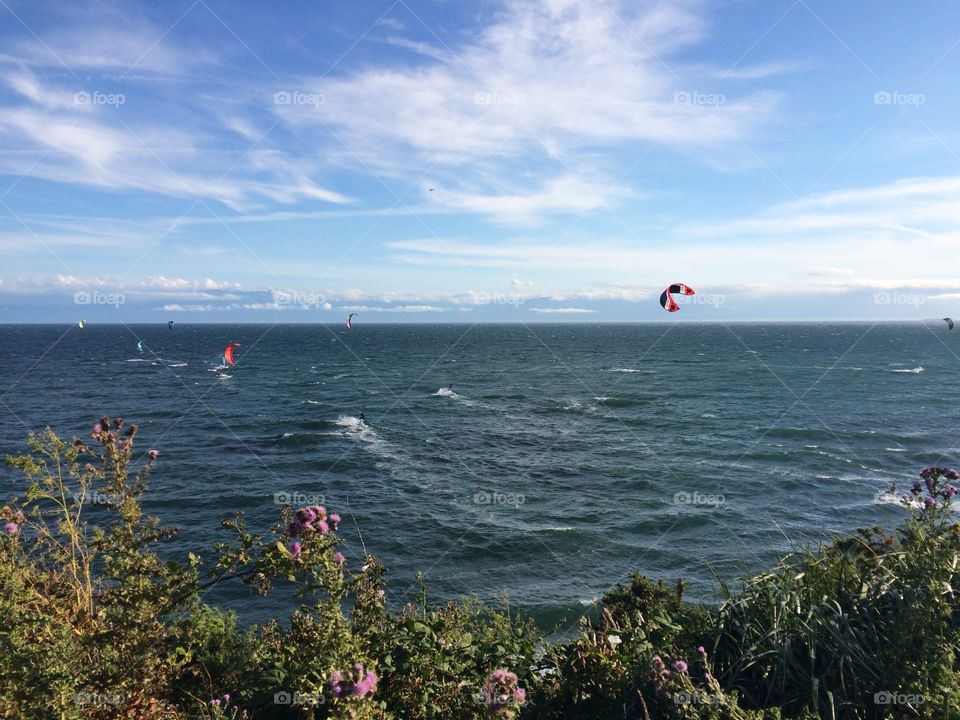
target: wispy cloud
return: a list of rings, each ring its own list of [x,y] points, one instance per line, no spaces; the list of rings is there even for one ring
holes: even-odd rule
[[[417,305],[383,306],[348,305],[337,308],[342,311],[347,312],[396,313],[431,313],[443,311],[443,308],[430,305]]]
[[[117,86],[104,87],[102,79],[81,87],[43,82],[28,70],[0,66],[0,79],[22,102],[0,106],[0,142],[18,151],[0,154],[0,171],[16,177],[25,176],[66,184],[119,192],[141,192],[191,199],[218,201],[235,210],[251,209],[267,201],[284,204],[307,200],[338,204],[350,203],[351,198],[321,185],[312,178],[318,169],[316,163],[293,157],[273,147],[265,132],[231,147],[211,131],[213,121],[203,112],[204,126],[176,121],[197,111],[183,107],[166,108],[165,114],[152,114],[147,107],[133,108],[137,102],[144,103],[144,95],[128,95]],[[231,127],[243,127],[233,118]],[[250,136],[256,132],[247,125]]]
[[[556,308],[530,308],[531,312],[543,314],[588,314],[596,311],[592,309],[572,307],[560,307]]]
[[[298,131],[328,136],[330,128],[351,156],[382,173],[409,177],[409,166],[425,167],[444,181],[430,201],[456,211],[478,212],[506,222],[525,222],[540,213],[591,211],[615,199],[608,187],[615,184],[609,170],[597,167],[595,147],[634,143],[640,150],[653,142],[680,151],[724,147],[770,118],[777,103],[773,94],[738,90],[718,104],[691,102],[684,93],[695,86],[679,52],[702,39],[706,28],[693,2],[636,4],[617,2],[601,5],[583,0],[506,3],[490,26],[480,29],[473,40],[454,48],[393,41],[416,52],[420,61],[409,66],[373,67],[335,77],[304,77],[298,82],[304,93],[322,91],[322,104],[290,103],[276,107],[277,117]],[[514,170],[522,166],[526,182],[505,192],[500,189],[505,177],[521,178]],[[763,77],[775,71],[772,66],[757,74]],[[531,172],[534,159],[543,169]]]

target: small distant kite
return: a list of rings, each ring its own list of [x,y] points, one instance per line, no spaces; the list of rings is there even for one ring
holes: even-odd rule
[[[172,321],[168,321],[168,330],[170,330],[172,331],[174,327],[174,321],[170,320]]]
[[[78,322],[78,327],[79,329],[83,329],[85,326],[85,321],[82,320]]]
[[[952,331],[954,329],[955,325],[954,321],[951,318],[947,317],[942,319],[947,323],[948,329]]]
[[[347,319],[346,320],[346,325],[348,329],[352,329],[352,318],[358,314],[356,313],[350,313]]]
[[[223,352],[223,359],[224,365],[232,366],[235,364],[234,355],[234,349],[241,345],[238,343],[232,343],[227,346]]]
[[[660,299],[660,303],[663,308],[669,312],[675,312],[681,308],[672,297],[673,292],[689,296],[695,295],[695,291],[688,286],[678,283],[674,283],[662,292]]]

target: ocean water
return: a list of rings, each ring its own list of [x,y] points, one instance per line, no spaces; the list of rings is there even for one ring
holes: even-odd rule
[[[389,600],[399,605],[416,591],[416,572],[423,572],[434,599],[474,593],[487,600],[500,591],[547,626],[579,616],[609,587],[636,571],[655,577],[689,580],[692,598],[714,599],[717,581],[768,567],[778,553],[823,535],[901,519],[904,510],[875,498],[892,481],[906,488],[924,465],[957,463],[960,330],[950,334],[942,324],[677,324],[433,325],[239,325],[61,326],[0,326],[0,453],[16,452],[28,431],[50,425],[62,434],[84,436],[101,413],[139,423],[138,449],[162,452],[145,509],[181,529],[168,552],[213,559],[212,543],[227,536],[218,523],[240,509],[253,528],[266,528],[280,516],[278,500],[318,498],[343,517],[344,553],[355,562],[363,545],[389,565]],[[217,589],[210,598],[254,620],[288,613],[294,603],[283,589],[263,600],[234,583]],[[213,372],[227,343],[239,341],[238,364],[225,373]],[[19,477],[5,467],[0,472],[0,499],[22,491]]]

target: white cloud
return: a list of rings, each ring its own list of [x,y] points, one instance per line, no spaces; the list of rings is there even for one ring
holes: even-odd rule
[[[196,304],[181,304],[173,303],[173,304],[164,304],[161,309],[168,312],[206,312],[222,310],[222,306]]]
[[[245,143],[239,150],[210,152],[211,135],[185,123],[164,122],[164,115],[154,116],[147,121],[123,111],[127,98],[121,93],[108,93],[125,97],[121,105],[77,102],[75,89],[45,86],[31,74],[19,70],[7,72],[1,79],[33,104],[0,107],[0,141],[19,152],[0,155],[0,172],[63,183],[117,191],[137,191],[186,198],[204,198],[220,202],[236,210],[248,209],[266,200],[287,204],[309,199],[341,205],[352,201],[345,195],[318,185],[311,177],[317,171],[314,162],[292,158],[277,150]],[[89,96],[97,90],[81,90]],[[180,117],[174,109],[171,118]]]
[[[385,306],[348,305],[339,307],[338,310],[349,312],[377,312],[400,313],[423,313],[442,312],[444,308],[430,305],[416,305],[394,306],[389,307]]]
[[[692,89],[704,68],[687,68],[678,53],[705,37],[705,25],[697,3],[683,0],[639,4],[617,1],[599,6],[588,0],[529,0],[504,3],[491,24],[478,30],[470,41],[452,48],[438,48],[394,38],[392,43],[415,52],[417,62],[407,66],[374,66],[336,76],[304,77],[296,84],[305,92],[321,87],[325,102],[319,105],[287,104],[273,108],[285,124],[301,135],[328,135],[332,127],[352,166],[358,160],[382,173],[409,178],[411,165],[429,167],[440,188],[430,196],[431,206],[489,215],[500,221],[525,223],[545,212],[588,212],[618,199],[609,189],[615,178],[598,165],[597,147],[634,145],[637,155],[652,142],[683,152],[731,147],[771,117],[778,101],[770,93],[735,90],[714,106],[682,101],[682,91]],[[780,69],[768,65],[754,72],[762,78]],[[738,70],[745,78],[751,67]]]
[[[530,308],[531,312],[546,314],[586,314],[596,312],[592,309],[571,307],[563,307],[559,308]]]
[[[848,277],[856,274],[854,270],[850,268],[824,267],[817,267],[809,270],[806,274],[813,276],[840,277]]]

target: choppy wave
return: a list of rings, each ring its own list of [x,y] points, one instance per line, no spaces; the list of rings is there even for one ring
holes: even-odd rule
[[[724,326],[681,322],[660,352],[639,358],[663,330],[649,326],[568,325],[545,339],[551,352],[520,326],[479,326],[457,346],[464,329],[437,325],[367,326],[344,341],[325,343],[327,329],[307,325],[275,327],[243,368],[214,367],[228,337],[250,347],[262,331],[243,326],[199,325],[184,332],[138,330],[151,352],[138,355],[121,328],[93,327],[69,337],[70,351],[34,363],[60,336],[52,329],[0,325],[0,345],[8,349],[0,369],[0,386],[13,388],[3,399],[16,414],[70,433],[88,426],[92,405],[139,422],[145,447],[160,447],[160,515],[168,524],[190,516],[174,550],[183,551],[217,529],[220,510],[237,503],[259,527],[276,522],[278,509],[268,497],[279,490],[309,489],[327,497],[326,505],[343,513],[349,499],[367,543],[372,535],[397,584],[407,587],[419,571],[436,564],[430,580],[438,597],[508,588],[513,602],[542,616],[543,608],[563,608],[572,620],[606,587],[624,578],[624,562],[655,576],[685,573],[695,597],[709,596],[714,578],[706,569],[749,555],[749,571],[767,566],[784,536],[800,541],[820,527],[850,531],[878,520],[874,494],[892,481],[907,486],[925,457],[939,457],[949,445],[953,420],[944,408],[960,382],[950,350],[921,326],[837,326],[744,324],[736,332],[761,355],[748,354]],[[668,516],[678,479],[700,477],[705,492],[726,494],[722,512],[693,504]],[[23,426],[0,414],[0,440],[11,449],[23,443]],[[482,487],[525,496],[525,502],[475,502],[474,492]],[[203,386],[212,371],[220,380],[192,395],[165,369],[182,361],[190,367],[173,367],[181,381]],[[266,615],[288,615],[284,600],[266,600]],[[354,526],[345,524],[344,541],[359,549]],[[668,529],[669,553],[656,551],[656,541]],[[230,607],[253,614],[245,595]],[[17,494],[8,481],[0,477],[0,494]],[[466,525],[477,529],[454,548]],[[805,397],[788,413],[796,399],[783,386]],[[752,499],[764,497],[763,513]]]
[[[645,401],[637,399],[602,396],[594,397],[594,399],[597,403],[611,408],[620,408],[631,407],[645,404]]]

